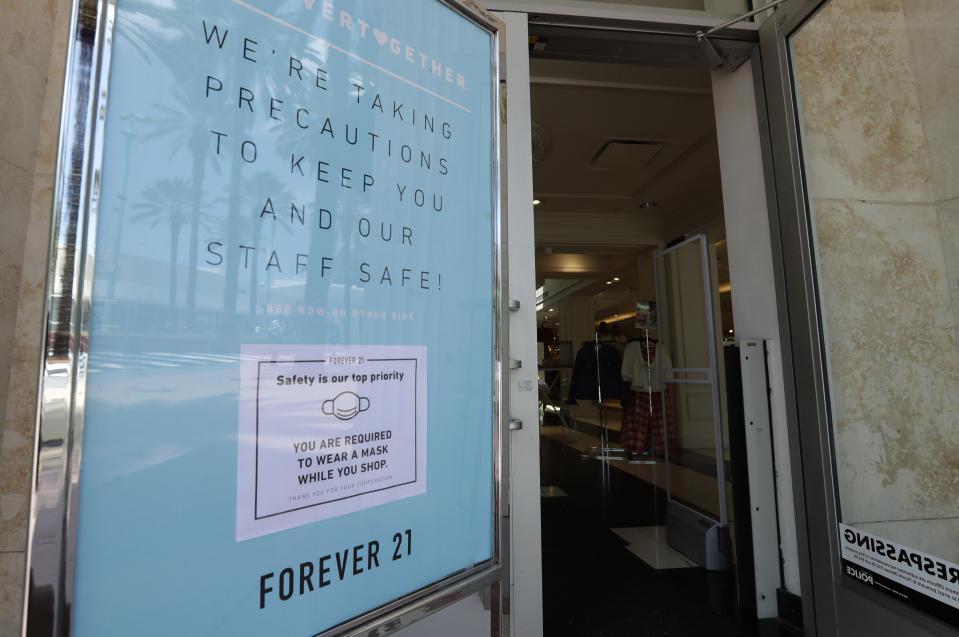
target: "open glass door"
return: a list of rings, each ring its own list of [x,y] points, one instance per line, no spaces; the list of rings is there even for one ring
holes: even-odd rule
[[[659,353],[647,358],[656,361],[662,381],[650,380],[649,410],[657,419],[658,436],[654,435],[653,452],[666,458],[668,508],[666,517],[668,542],[710,570],[722,570],[730,566],[727,496],[725,473],[726,451],[717,360],[717,336],[714,309],[716,302],[710,264],[709,245],[705,235],[697,235],[655,255],[654,262],[657,301],[658,345],[648,344],[647,351]],[[697,488],[689,488],[690,474],[676,468],[703,463],[715,466],[715,488],[707,479]],[[684,483],[679,491],[675,488],[677,481]]]
[[[814,612],[816,634],[950,635],[959,624],[959,520],[956,407],[959,402],[959,296],[955,282],[959,276],[957,181],[959,132],[954,115],[959,105],[955,79],[959,50],[952,33],[959,13],[953,2],[789,1],[760,29],[779,211],[783,270],[795,376],[794,411],[802,454],[809,559],[804,579],[807,626]]]

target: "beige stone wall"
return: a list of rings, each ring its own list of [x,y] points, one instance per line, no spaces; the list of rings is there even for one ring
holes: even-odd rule
[[[0,413],[5,414],[0,441],[0,637],[20,635],[31,470],[44,291],[53,193],[53,181],[70,5],[62,0],[0,0],[0,14],[4,17],[0,31],[0,117],[0,305]]]
[[[828,344],[839,485],[844,520],[911,546],[959,562],[959,425],[959,266],[959,217],[957,172],[959,168],[959,89],[954,82],[959,64],[959,48],[950,30],[959,18],[959,7],[952,0],[833,0],[793,39],[804,139],[805,163],[815,222],[823,311]]]

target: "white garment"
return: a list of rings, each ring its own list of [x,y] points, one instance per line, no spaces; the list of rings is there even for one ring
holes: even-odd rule
[[[624,351],[621,373],[625,381],[630,382],[632,391],[655,392],[663,392],[663,385],[659,362],[661,356],[663,369],[671,367],[671,362],[667,352],[660,353],[662,348],[657,343],[653,348],[653,355],[651,360],[646,360],[643,355],[644,340],[629,342]]]

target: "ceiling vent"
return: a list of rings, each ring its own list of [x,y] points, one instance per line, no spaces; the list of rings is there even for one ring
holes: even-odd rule
[[[605,140],[589,162],[588,167],[595,170],[612,171],[625,171],[634,172],[643,168],[656,156],[663,146],[663,142],[657,141],[618,139]]]

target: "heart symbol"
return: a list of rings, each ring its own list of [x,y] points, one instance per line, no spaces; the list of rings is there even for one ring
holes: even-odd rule
[[[304,0],[305,4],[307,10],[312,10],[313,7],[315,3],[315,0]]]
[[[388,39],[388,35],[384,32],[376,28],[374,28],[373,32],[376,39],[382,46]]]

